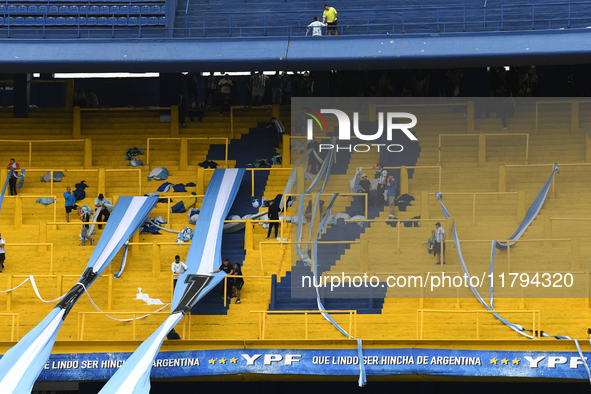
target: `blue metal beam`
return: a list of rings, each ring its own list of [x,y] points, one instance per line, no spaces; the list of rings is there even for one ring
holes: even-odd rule
[[[2,40],[0,55],[0,73],[61,72],[113,72],[118,71],[141,72],[172,72],[194,70],[248,71],[261,69],[272,70],[322,70],[469,67],[512,65],[550,65],[591,63],[590,30],[582,29],[528,33],[493,33],[433,35],[405,35],[278,38],[226,39],[161,39],[113,40]]]

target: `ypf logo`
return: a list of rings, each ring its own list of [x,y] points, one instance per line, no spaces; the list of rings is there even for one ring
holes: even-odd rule
[[[416,116],[410,113],[400,112],[387,112],[385,116],[383,112],[378,112],[378,128],[376,132],[372,134],[363,134],[359,128],[359,112],[353,112],[353,122],[351,122],[350,117],[343,111],[336,109],[320,109],[320,112],[310,108],[304,107],[308,112],[304,113],[311,117],[307,121],[307,140],[313,140],[314,136],[314,121],[322,131],[328,131],[327,123],[322,114],[331,114],[336,116],[339,130],[338,137],[338,141],[350,141],[352,137],[351,132],[351,127],[356,138],[363,141],[375,141],[381,138],[385,129],[387,141],[391,141],[394,131],[400,130],[412,141],[419,141],[409,130],[417,124],[417,120]],[[380,152],[380,147],[385,146],[389,152],[402,152],[403,146],[399,144],[358,144],[354,145],[324,144],[320,144],[320,151],[330,149],[342,150],[360,152],[368,152],[374,145]],[[397,123],[401,119],[409,119],[410,123]]]

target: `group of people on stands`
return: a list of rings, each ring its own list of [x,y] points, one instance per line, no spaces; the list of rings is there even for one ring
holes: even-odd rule
[[[73,101],[73,105],[82,108],[98,108],[99,103],[98,98],[94,92],[89,88],[86,95],[82,89],[78,89],[74,96]]]

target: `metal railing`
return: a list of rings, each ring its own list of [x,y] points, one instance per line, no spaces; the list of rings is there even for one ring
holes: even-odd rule
[[[540,310],[498,310],[494,311],[482,310],[446,310],[424,309],[417,309],[417,335],[415,339],[422,340],[424,335],[424,327],[425,321],[424,317],[425,313],[446,314],[452,314],[456,313],[467,314],[476,314],[476,340],[480,340],[480,314],[487,314],[498,313],[499,315],[510,314],[525,314],[532,313],[532,328],[534,337],[541,338]],[[438,339],[442,339],[440,333],[446,331],[441,327],[445,322],[437,319],[437,325]],[[463,321],[464,324],[469,324],[471,323]]]
[[[348,25],[360,25],[369,26],[373,20],[387,18],[400,25],[403,32],[408,24],[407,19],[425,18],[426,14],[435,20],[430,23],[436,26],[438,32],[440,26],[447,21],[465,24],[466,20],[465,6],[444,6],[442,7],[422,7],[392,8],[386,7],[370,9],[366,8],[358,9],[339,9],[339,18],[347,21]],[[297,17],[297,28],[302,28],[307,26],[319,12],[315,10],[299,10],[283,11],[276,11],[218,12],[203,12],[202,29],[208,29],[207,22],[214,23],[218,26],[226,19],[230,36],[234,27],[241,22],[251,25],[243,27],[252,27],[253,21],[262,21],[262,26],[255,26],[262,30],[262,36],[267,35],[267,29],[276,27],[273,22]],[[188,27],[188,12],[185,17],[185,26]]]
[[[257,313],[259,316],[259,335],[258,339],[263,340],[265,339],[268,324],[267,321],[267,316],[270,314],[278,315],[283,314],[304,315],[304,334],[307,341],[309,338],[309,328],[308,315],[313,313],[313,315],[326,313],[331,314],[348,314],[349,318],[348,333],[355,339],[357,336],[357,310],[331,310],[321,311],[317,310],[313,311],[293,311],[251,311],[251,313]]]
[[[447,219],[358,219],[360,220],[352,219],[348,219],[350,220],[345,220],[346,224],[348,222],[357,223],[364,222],[371,223],[376,222],[393,223],[397,223],[396,227],[397,229],[396,253],[400,253],[400,241],[401,223],[408,222],[412,223],[417,222],[417,223],[424,222],[445,222]],[[362,264],[364,263],[362,259]]]
[[[406,169],[407,171],[405,175],[408,181],[408,170],[413,170],[434,169],[438,169],[438,191],[442,191],[442,168],[439,164],[435,166],[409,166],[387,167],[382,167],[387,170],[394,169],[401,170]],[[363,167],[363,169],[371,170],[375,170],[375,167]],[[401,194],[405,194],[402,192],[401,190]],[[402,177],[402,172],[401,175]]]
[[[552,168],[556,165],[554,164],[534,164],[514,165],[510,164],[512,165],[507,164],[504,168],[513,167],[531,168],[540,167],[547,167]],[[591,166],[591,163],[560,163],[558,168],[564,167],[587,166]],[[552,176],[551,188],[551,192],[554,193],[555,191],[556,176]]]
[[[567,28],[571,28],[571,14],[583,11],[577,7],[578,5],[587,6],[587,11],[591,10],[591,2],[564,2],[558,3],[520,4],[505,4],[501,5],[501,30],[503,30],[505,23],[510,22],[531,20],[531,28],[533,31],[536,27],[536,7],[542,8],[544,13],[551,13],[555,16],[560,10],[566,14],[566,20],[568,21]],[[512,9],[517,9],[519,19],[506,19],[507,12]],[[526,18],[523,11],[525,8],[526,14],[531,12],[531,18]]]
[[[286,167],[269,167],[267,168],[248,168],[244,169],[251,172],[251,196],[255,196],[255,171],[267,171],[271,172],[280,171],[287,171],[291,172],[292,168]],[[215,171],[215,169],[205,169],[205,171]]]
[[[9,143],[14,144],[28,144],[28,166],[30,167],[32,164],[32,153],[33,143],[37,144],[38,143],[62,143],[60,144],[69,143],[73,143],[80,142],[85,143],[85,139],[72,139],[40,140],[8,140],[4,139],[0,141],[1,144],[5,144]],[[29,171],[29,169],[26,170]]]
[[[483,161],[486,162],[486,136],[502,136],[507,137],[522,136],[526,136],[525,157],[526,163],[529,159],[529,133],[480,133],[478,134],[439,134],[438,156],[438,160],[441,164],[441,159],[442,137],[478,137],[478,145],[479,157],[481,151],[484,152],[484,156]],[[483,135],[483,138],[479,137]],[[482,146],[480,145],[485,144]]]
[[[42,242],[44,243],[10,243],[6,246],[11,247],[28,247],[26,248],[33,246],[49,246],[50,248],[49,270],[50,273],[53,273],[54,251],[54,244],[52,243]]]
[[[13,342],[19,341],[20,337],[20,326],[19,313],[3,312],[0,315],[2,317],[6,316],[7,317],[12,317],[12,319],[10,325],[11,329],[10,334],[10,341]]]
[[[190,141],[199,140],[208,141],[217,140],[221,140],[225,142],[225,166],[228,167],[228,154],[229,138],[225,137],[161,137],[155,138],[147,138],[147,147],[146,166],[150,166],[150,141],[161,140],[167,140],[184,141],[182,140]],[[187,150],[187,146],[183,146],[181,142],[180,157],[179,162],[186,158],[188,153]]]
[[[519,195],[519,192],[476,192],[472,193],[468,192],[452,192],[450,193],[446,192],[441,195],[446,196],[452,195],[461,196],[472,196],[472,226],[476,226],[476,196],[481,195],[479,196],[486,195],[498,196],[505,195]],[[519,202],[518,200],[517,209],[517,215],[519,216],[520,207],[519,206]],[[429,195],[436,195],[436,193],[429,193]],[[525,214],[525,207],[522,208]]]
[[[171,312],[131,312],[113,311],[101,312],[94,311],[90,312],[78,312],[77,331],[77,340],[80,341],[84,340],[84,332],[86,321],[86,315],[99,315],[103,316],[107,314],[107,315],[112,316],[131,316],[132,320],[125,323],[131,323],[132,327],[132,340],[136,340],[136,325],[137,317],[155,315],[165,315],[169,316]],[[182,335],[185,336],[185,332],[190,312],[189,312],[183,317],[182,330]]]
[[[12,198],[16,199],[29,198],[50,198],[54,199],[53,208],[53,220],[56,221],[57,219],[57,201],[56,196],[52,195],[26,195],[20,194],[16,196],[9,196],[5,195],[4,198]],[[15,223],[19,222],[19,218],[16,216],[19,214],[18,210],[15,209],[14,214],[15,212]],[[21,215],[20,219],[21,223],[18,224],[22,224],[22,212],[21,210],[20,215]]]
[[[263,246],[266,245],[281,245],[282,247],[285,245],[296,245],[301,244],[299,245],[313,244],[313,241],[281,241],[263,241],[259,242],[259,254],[261,266],[261,271],[265,272],[264,271],[264,267]],[[362,241],[318,241],[317,243],[320,245],[325,244],[358,244]],[[360,257],[364,257],[363,253]]]
[[[240,278],[261,279],[267,279],[272,280],[272,276],[266,276],[246,275],[226,275],[223,280],[224,284],[223,285],[224,290],[223,305],[225,308],[227,305],[227,299],[226,295],[228,294],[228,279]]]

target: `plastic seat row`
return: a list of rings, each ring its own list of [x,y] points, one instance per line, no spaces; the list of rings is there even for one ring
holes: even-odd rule
[[[50,6],[42,5],[38,6],[34,5],[29,6],[19,5],[21,6],[9,5],[0,5],[0,14],[8,14],[12,15],[27,14],[76,14],[74,15],[83,14],[136,14],[140,15],[145,14],[165,14],[165,6],[154,5],[134,6],[89,6],[85,5],[79,6],[74,5],[69,7],[64,5],[60,6]]]
[[[33,17],[0,17],[0,26],[22,27],[45,26],[165,26],[166,21],[165,17],[128,17],[108,17],[101,17],[97,18],[93,17],[81,17],[77,18],[73,17],[46,17],[48,18],[40,17],[35,18]]]

